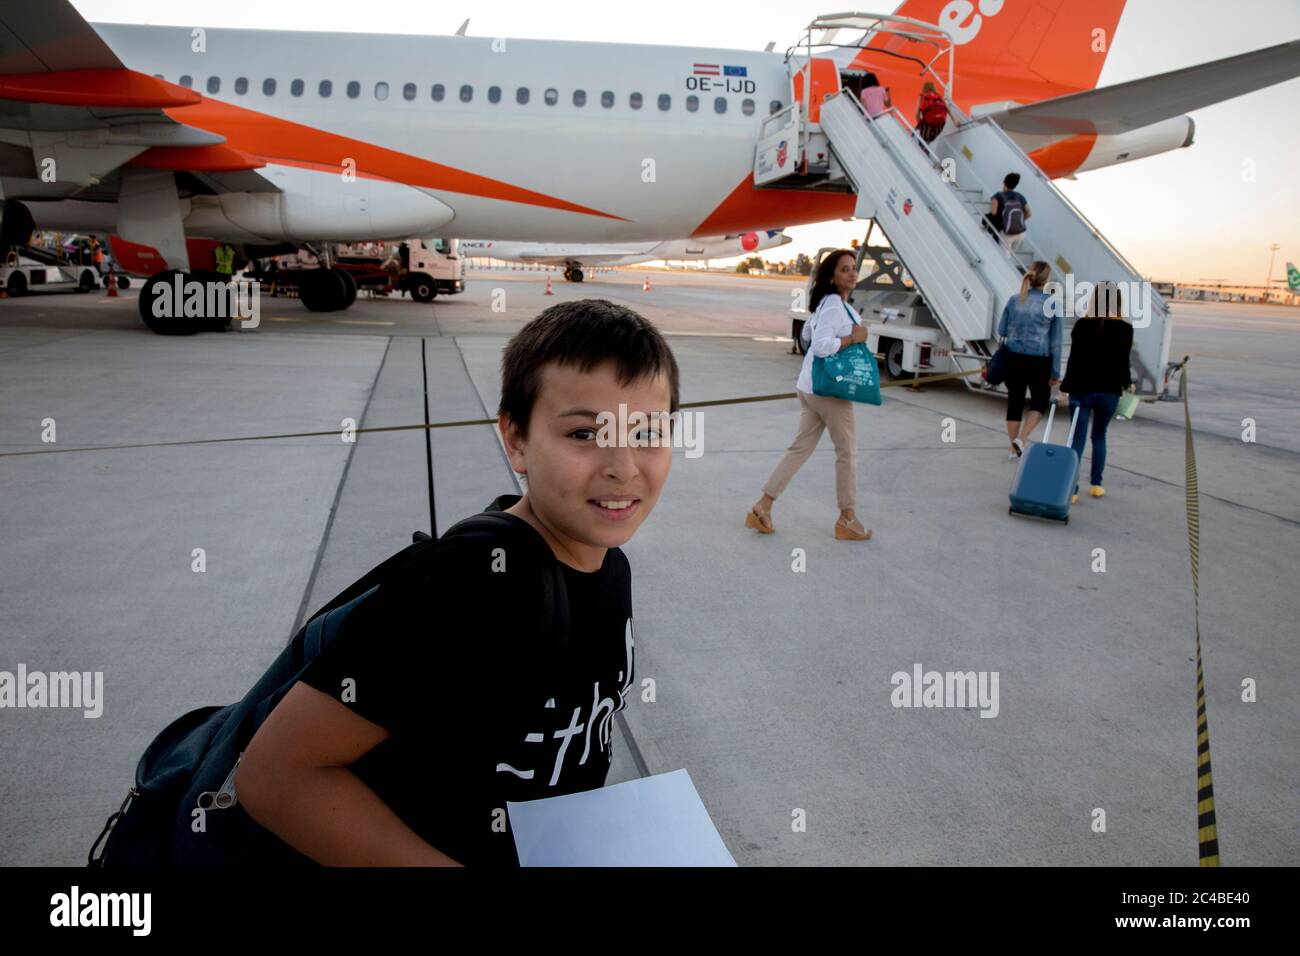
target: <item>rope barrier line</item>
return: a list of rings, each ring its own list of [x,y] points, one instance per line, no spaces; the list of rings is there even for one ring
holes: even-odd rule
[[[14,457],[82,452],[105,451],[204,445],[226,443],[321,437],[340,437],[340,429],[333,430],[205,439],[64,448],[51,448],[0,452],[0,457]],[[380,426],[350,429],[352,435],[419,430],[424,430],[497,424],[497,418],[476,419],[392,426]],[[796,391],[763,395],[684,403],[679,406],[683,409],[734,405],[796,398]],[[927,383],[967,377],[979,373],[981,369],[968,372],[950,373],[881,383],[881,388],[921,385]]]
[[[1188,396],[1186,358],[1182,370],[1182,390],[1185,415],[1186,507],[1188,538],[1194,602],[1196,685],[1196,747],[1198,844],[1199,866],[1206,867],[1219,867],[1219,850],[1213,789],[1207,707],[1199,625],[1199,556],[1200,534],[1199,492]]]

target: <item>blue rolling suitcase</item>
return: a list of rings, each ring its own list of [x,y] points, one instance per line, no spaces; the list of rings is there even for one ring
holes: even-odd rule
[[[1054,402],[1050,410],[1043,442],[1031,445],[1020,459],[1017,472],[1010,494],[1009,512],[1054,519],[1068,524],[1070,505],[1079,466],[1079,457],[1070,445],[1078,417],[1078,406],[1074,412],[1069,437],[1065,445],[1048,444],[1056,406]]]

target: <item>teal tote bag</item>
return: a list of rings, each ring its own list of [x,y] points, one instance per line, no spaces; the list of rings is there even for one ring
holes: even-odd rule
[[[814,395],[837,398],[879,406],[883,404],[878,367],[874,356],[865,343],[854,343],[827,357],[814,357],[811,370]],[[841,300],[854,325],[860,324],[846,304]]]

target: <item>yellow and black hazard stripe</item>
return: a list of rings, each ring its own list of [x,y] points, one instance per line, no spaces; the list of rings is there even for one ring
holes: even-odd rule
[[[1200,525],[1198,484],[1188,397],[1187,358],[1183,360],[1181,388],[1185,414],[1185,449],[1186,471],[1185,490],[1187,523],[1194,603],[1196,683],[1196,731],[1197,813],[1199,865],[1209,867],[1218,867],[1219,851],[1213,790],[1208,718],[1199,626],[1199,557]]]

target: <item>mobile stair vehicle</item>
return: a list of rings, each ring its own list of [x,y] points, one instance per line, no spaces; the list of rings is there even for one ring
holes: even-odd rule
[[[967,116],[952,100],[954,43],[940,27],[906,17],[853,13],[822,16],[810,23],[800,43],[786,53],[791,79],[791,105],[766,118],[755,153],[754,186],[849,191],[857,194],[855,217],[867,221],[866,239],[858,248],[859,282],[850,299],[869,329],[869,344],[882,358],[882,369],[896,377],[958,372],[969,389],[993,391],[978,374],[997,348],[996,327],[1006,300],[1019,291],[1022,276],[1030,262],[1043,259],[1053,267],[1048,289],[1065,322],[1064,347],[1068,352],[1070,328],[1076,316],[1087,314],[1092,283],[1119,283],[1126,316],[1135,328],[1131,366],[1138,393],[1149,398],[1167,397],[1177,365],[1168,362],[1172,323],[1165,301],[991,118]],[[943,96],[949,108],[948,122],[929,145],[897,107],[870,117],[848,87],[877,57],[895,71],[900,60],[910,62]],[[1025,195],[1033,215],[1017,252],[1008,252],[984,219],[1007,173],[1020,173],[1019,191]],[[861,35],[852,43],[830,42],[845,31]],[[795,343],[804,313],[791,321]],[[882,37],[892,49],[879,48]]]

